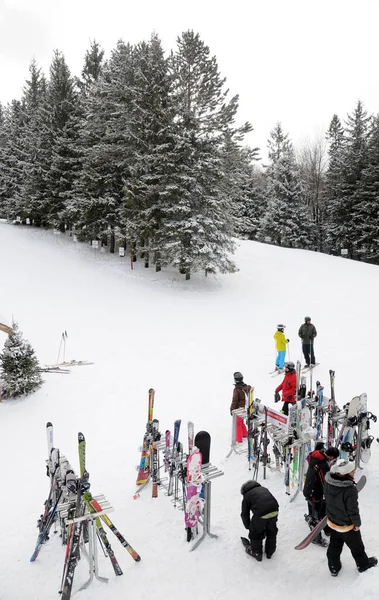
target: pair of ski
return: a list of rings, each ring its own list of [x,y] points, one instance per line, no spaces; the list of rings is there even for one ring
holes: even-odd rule
[[[327,517],[325,516],[316,526],[295,548],[297,550],[302,550],[308,547],[310,543],[314,540],[318,534],[320,534],[327,524]],[[367,480],[366,476],[363,475],[357,483],[356,486],[359,493],[366,484]]]
[[[47,445],[48,449],[47,474],[50,479],[50,489],[48,497],[45,503],[45,508],[44,512],[39,518],[38,523],[39,533],[35,549],[29,561],[34,562],[38,556],[43,544],[49,539],[49,533],[52,526],[55,522],[57,517],[57,508],[62,495],[62,490],[58,481],[57,476],[60,460],[60,454],[58,449],[54,448],[53,443],[53,425],[49,421],[46,426]]]

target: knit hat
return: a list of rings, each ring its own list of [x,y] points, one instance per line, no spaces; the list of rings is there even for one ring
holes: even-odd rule
[[[331,468],[331,473],[336,473],[342,475],[346,475],[350,473],[355,470],[355,463],[346,459],[339,459]]]

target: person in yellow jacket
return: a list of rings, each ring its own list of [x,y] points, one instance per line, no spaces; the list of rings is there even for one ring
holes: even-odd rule
[[[276,345],[277,355],[275,367],[277,371],[283,371],[286,353],[286,348],[289,341],[286,337],[284,333],[285,325],[281,324],[277,324],[277,330],[273,336],[275,340]]]

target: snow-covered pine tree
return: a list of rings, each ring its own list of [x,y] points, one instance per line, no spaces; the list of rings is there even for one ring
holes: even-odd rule
[[[17,216],[24,217],[22,209],[17,199],[23,179],[24,165],[24,143],[25,121],[21,102],[17,100],[12,100],[12,102],[6,106],[4,113],[4,120],[2,128],[2,143],[0,147],[0,196],[3,206],[2,211],[8,219],[13,219]]]
[[[104,62],[104,50],[96,40],[91,41],[89,50],[86,51],[83,68],[81,74],[81,80],[78,80],[78,86],[83,93],[89,93],[93,83],[97,82],[102,74]]]
[[[13,321],[12,325],[13,333],[10,333],[4,345],[4,349],[0,356],[2,388],[2,394],[4,398],[13,398],[22,395],[27,395],[37,390],[43,383],[39,369],[39,364],[34,350],[31,346],[29,342],[22,338],[22,333],[19,329],[18,323]]]
[[[307,207],[305,203],[304,190],[292,145],[288,138],[288,134],[284,134],[281,124],[279,122],[271,132],[268,142],[268,154],[270,162],[266,171],[267,183],[265,191],[267,199],[267,210],[262,219],[261,223],[260,238],[281,246],[297,248],[309,248],[312,242],[312,235]]]
[[[171,53],[169,64],[171,74],[173,99],[176,115],[176,139],[175,143],[176,165],[170,180],[173,200],[167,207],[164,232],[165,246],[164,252],[169,258],[169,263],[177,267],[189,280],[191,272],[202,271],[206,273],[233,272],[236,268],[229,256],[235,250],[232,237],[235,232],[235,219],[233,213],[233,202],[227,191],[227,174],[224,170],[224,143],[226,134],[243,136],[252,127],[248,124],[239,129],[234,128],[234,121],[238,106],[238,97],[227,100],[228,90],[224,89],[225,79],[221,78],[216,60],[199,36],[192,31],[186,31],[177,41],[177,50]]]
[[[337,192],[335,200],[331,206],[332,210],[330,217],[330,229],[334,247],[338,255],[343,247],[347,249],[350,258],[361,258],[357,246],[359,235],[355,227],[355,206],[357,198],[356,194],[363,170],[367,165],[367,147],[372,117],[367,114],[361,101],[358,101],[355,109],[352,114],[347,116],[345,131],[345,142],[343,148],[343,157],[340,180],[337,187]]]
[[[44,124],[47,129],[47,134],[51,140],[51,164],[45,172],[46,193],[48,197],[44,209],[44,213],[50,226],[58,227],[64,232],[65,211],[68,200],[72,197],[73,183],[81,166],[78,152],[77,143],[80,127],[78,93],[74,79],[71,74],[62,52],[55,51],[50,68],[50,75],[47,90],[45,104],[46,115],[48,119]]]
[[[160,39],[154,33],[148,43],[140,43],[135,50],[134,99],[129,126],[133,143],[134,153],[129,164],[130,176],[126,184],[125,210],[123,214],[122,231],[126,232],[127,239],[132,242],[134,250],[141,252],[145,263],[145,267],[149,267],[149,260],[153,260],[158,271],[169,262],[164,252],[165,219],[170,221],[170,215],[163,210],[173,201],[170,181],[176,162],[174,147],[174,112],[170,94],[170,84],[167,64]]]
[[[355,196],[354,223],[356,235],[357,246],[360,251],[362,259],[379,265],[379,115],[373,119],[371,134],[368,142],[367,151],[367,164],[362,172]]]
[[[324,197],[325,214],[324,227],[324,233],[326,248],[329,253],[336,253],[336,233],[337,229],[336,214],[339,210],[340,206],[340,185],[342,181],[342,173],[344,161],[344,152],[345,132],[338,115],[334,114],[326,134],[326,138],[328,143],[328,154],[329,160],[325,178]]]
[[[85,54],[84,63],[81,74],[81,78],[76,78],[77,86],[80,91],[78,97],[77,120],[77,125],[78,137],[74,140],[77,160],[83,165],[85,156],[86,146],[84,142],[83,130],[86,126],[86,118],[96,117],[93,114],[89,115],[87,111],[88,107],[88,100],[94,92],[94,87],[98,81],[103,71],[104,61],[104,51],[98,43],[94,39]],[[77,168],[75,174],[75,179],[73,183],[73,188],[67,198],[65,209],[63,216],[70,229],[77,227],[83,227],[80,200],[82,197],[82,181],[85,177],[81,169]]]
[[[236,218],[235,232],[237,236],[247,239],[255,239],[261,215],[262,205],[262,196],[260,188],[258,184],[259,177],[259,173],[254,163],[259,160],[257,148],[251,148],[246,146],[242,147],[228,135],[226,137],[223,155],[224,155],[224,169],[228,176],[225,182],[226,190],[230,197],[233,203],[233,213]]]
[[[38,181],[38,170],[35,163],[39,161],[39,144],[40,128],[38,116],[40,108],[46,93],[46,80],[35,60],[32,60],[29,67],[29,76],[23,89],[23,94],[21,103],[24,122],[23,145],[23,171],[21,183],[15,195],[15,202],[18,206],[19,210],[14,211],[23,216],[28,217],[33,221],[33,215],[31,211],[30,202],[33,194],[35,178]]]
[[[82,154],[82,169],[75,187],[74,200],[71,204],[71,211],[76,230],[82,240],[100,239],[115,231],[120,221],[120,213],[123,207],[126,183],[130,176],[129,165],[133,158],[133,140],[130,133],[130,121],[133,111],[134,91],[134,47],[120,40],[102,69],[98,80],[93,82],[84,101],[84,115],[83,126],[80,136],[80,150]]]

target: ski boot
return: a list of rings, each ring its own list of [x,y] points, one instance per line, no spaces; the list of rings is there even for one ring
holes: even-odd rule
[[[259,562],[263,561],[262,560],[262,553],[257,552],[252,549],[250,545],[248,546],[246,546],[246,553],[253,557],[254,558]]]
[[[375,557],[369,557],[368,562],[368,566],[364,568],[361,567],[360,569],[358,566],[358,571],[361,573],[375,566],[377,566],[378,562],[378,559]]]

